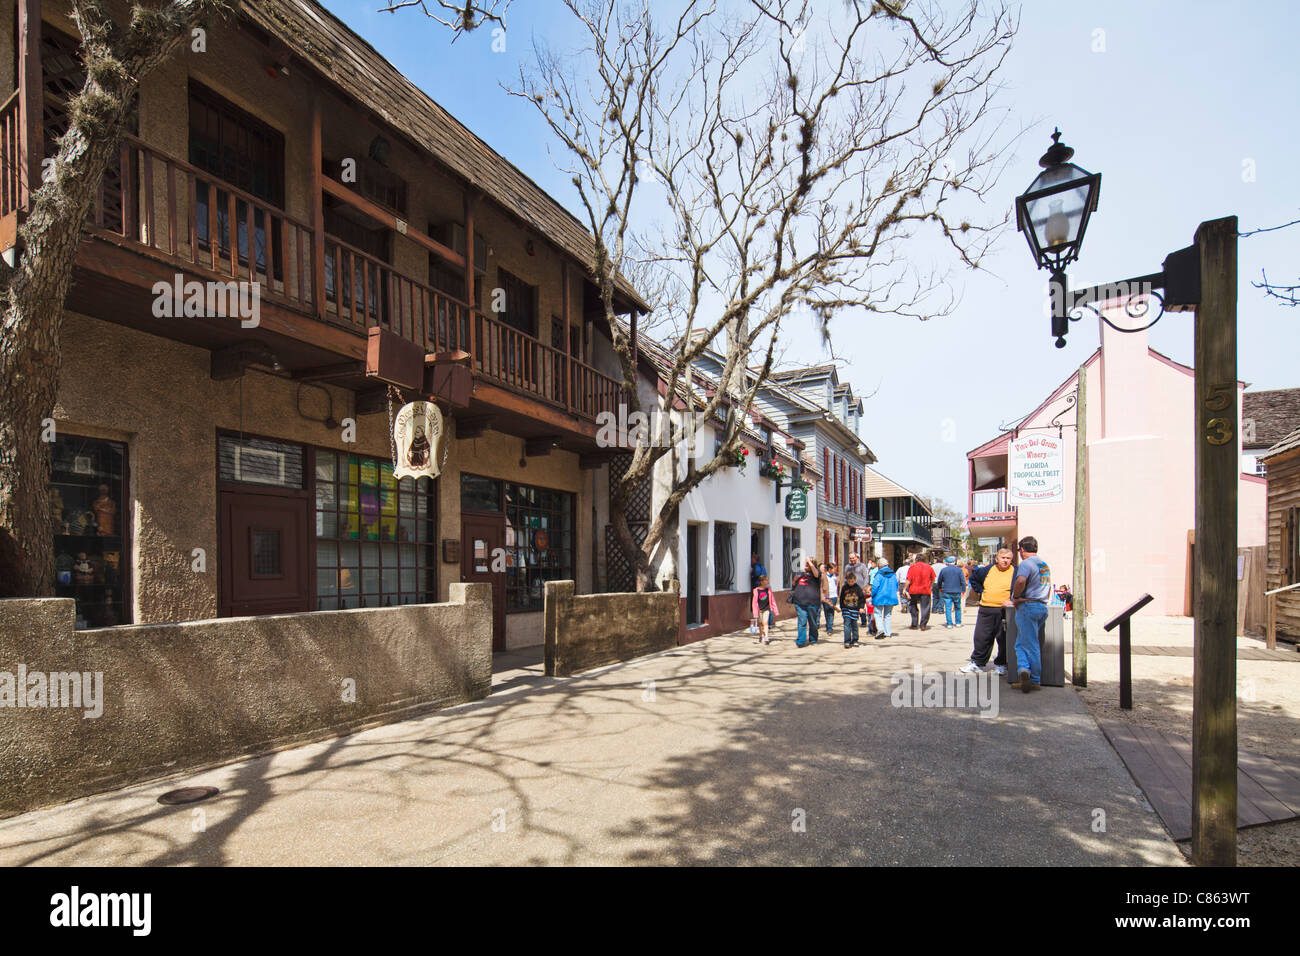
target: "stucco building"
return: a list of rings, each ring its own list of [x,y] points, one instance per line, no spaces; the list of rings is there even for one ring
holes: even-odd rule
[[[574,579],[580,592],[593,589],[600,532],[592,505],[599,492],[596,416],[614,407],[617,388],[588,271],[593,240],[573,216],[392,67],[315,0],[258,0],[208,30],[205,53],[186,46],[142,84],[133,132],[106,178],[81,244],[64,323],[53,464],[57,594],[76,598],[79,626],[90,627],[445,601],[453,581],[485,581],[493,587],[495,647],[541,642],[543,586],[548,579]],[[8,56],[41,82],[13,82],[23,71],[11,68],[0,85],[5,141],[0,248],[11,249],[26,203],[23,170],[37,169],[66,123],[66,99],[84,83],[68,3],[23,0],[0,11]],[[398,401],[436,400],[448,420],[446,459],[439,478],[394,480],[388,416],[391,385]],[[184,310],[169,288],[232,282],[239,308]],[[629,285],[616,303],[626,313],[647,308]],[[40,28],[19,33],[16,12]]]

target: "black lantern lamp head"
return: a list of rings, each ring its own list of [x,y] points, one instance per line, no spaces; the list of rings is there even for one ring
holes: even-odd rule
[[[1075,152],[1060,141],[1061,134],[1058,128],[1052,136],[1053,144],[1038,161],[1043,170],[1025,193],[1016,199],[1017,229],[1024,233],[1038,268],[1050,270],[1055,284],[1052,333],[1057,337],[1057,347],[1064,347],[1064,336],[1068,322],[1065,305],[1066,289],[1065,267],[1077,258],[1090,216],[1097,206],[1101,175],[1090,173],[1069,161]]]
[[[1039,163],[1043,170],[1025,193],[1017,198],[1017,225],[1019,231],[1024,232],[1038,267],[1055,271],[1060,270],[1076,259],[1091,213],[1096,210],[1101,176],[1090,173],[1069,161],[1073,155],[1073,149],[1060,142],[1061,133],[1057,129],[1053,135],[1053,144],[1040,159]]]

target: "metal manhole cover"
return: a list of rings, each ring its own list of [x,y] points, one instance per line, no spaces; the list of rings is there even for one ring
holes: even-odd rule
[[[210,787],[187,787],[170,791],[160,796],[157,802],[164,805],[181,805],[202,801],[219,793],[219,788]]]

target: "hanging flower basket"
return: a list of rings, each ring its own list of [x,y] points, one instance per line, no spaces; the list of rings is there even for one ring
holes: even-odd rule
[[[740,447],[733,450],[726,458],[727,467],[737,467],[743,472],[747,463],[749,452],[747,448]]]
[[[773,479],[779,482],[783,482],[787,477],[787,473],[784,465],[780,462],[773,459],[764,462],[760,469],[759,473],[761,477]]]

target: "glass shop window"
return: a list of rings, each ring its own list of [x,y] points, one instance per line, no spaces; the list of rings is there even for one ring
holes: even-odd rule
[[[127,536],[127,447],[122,443],[59,434],[52,450],[51,511],[55,526],[55,595],[76,599],[76,628],[104,627],[131,623],[124,595],[130,579],[130,551]]]
[[[573,496],[568,493],[509,483],[505,487],[506,612],[542,610],[544,605],[544,585],[547,580],[574,580],[574,543]]]
[[[320,449],[315,452],[315,481],[317,610],[392,606],[436,601],[433,482],[428,478],[394,480],[392,462]]]

